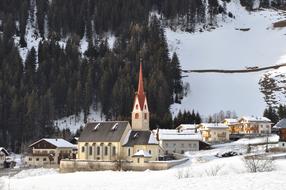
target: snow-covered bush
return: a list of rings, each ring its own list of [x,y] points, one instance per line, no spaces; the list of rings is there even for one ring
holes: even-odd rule
[[[274,164],[273,159],[267,158],[264,156],[253,155],[251,156],[245,156],[243,159],[245,166],[248,171],[252,173],[260,172],[264,172],[273,171],[274,169]]]
[[[209,168],[205,170],[205,174],[208,176],[217,176],[222,169],[224,167],[221,165],[216,165],[212,166]]]

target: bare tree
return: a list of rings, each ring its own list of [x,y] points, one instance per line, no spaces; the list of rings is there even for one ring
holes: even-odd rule
[[[209,176],[217,176],[223,167],[224,166],[218,165],[214,165],[216,166],[213,166],[205,170],[206,175]]]
[[[258,172],[262,172],[273,171],[274,169],[274,164],[273,159],[267,158],[263,156],[253,155],[251,156],[245,156],[243,159],[246,169],[250,172],[254,173]]]

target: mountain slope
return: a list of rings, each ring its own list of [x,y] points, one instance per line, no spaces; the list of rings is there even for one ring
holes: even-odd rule
[[[176,32],[166,29],[166,34],[170,50],[178,53],[181,63],[182,69],[209,69],[213,68],[224,69],[236,69],[254,66],[267,66],[276,64],[280,57],[284,55],[286,51],[286,29],[273,29],[272,24],[277,21],[285,18],[285,12],[271,9],[265,9],[249,12],[236,0],[227,3],[227,10],[234,14],[235,19],[229,19],[225,22],[219,21],[219,28],[209,32],[191,34],[179,31]],[[174,114],[180,109],[194,109],[204,114],[210,114],[218,112],[221,110],[235,110],[238,114],[261,115],[266,105],[263,98],[263,94],[260,92],[258,81],[264,72],[259,73],[241,74],[190,74],[183,80],[190,84],[191,93],[183,100],[181,105],[176,104],[171,107]],[[242,31],[236,29],[249,29],[249,31]]]

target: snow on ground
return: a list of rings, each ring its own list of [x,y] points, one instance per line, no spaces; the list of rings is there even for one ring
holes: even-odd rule
[[[258,190],[273,189],[280,190],[285,189],[284,183],[286,172],[286,160],[279,160],[275,161],[275,171],[262,173],[248,173],[245,167],[241,156],[237,156],[228,158],[218,158],[214,156],[216,152],[230,149],[234,150],[239,147],[238,143],[229,143],[213,149],[195,152],[191,152],[187,154],[191,160],[184,164],[165,171],[152,171],[148,170],[143,172],[135,172],[131,171],[127,172],[102,171],[98,172],[81,172],[61,174],[56,169],[35,169],[25,170],[10,178],[4,177],[0,177],[0,190],[7,190],[10,183],[10,189],[17,190],[47,190],[51,189],[64,190],[82,190],[86,189],[109,190],[132,190],[136,189],[141,190],[151,190],[155,189],[160,190],[188,189],[197,190],[211,190],[215,189],[226,190],[246,190],[253,189]],[[243,153],[247,147],[240,147]]]
[[[84,115],[83,110],[78,116],[74,115],[73,115],[59,119],[54,121],[54,125],[58,127],[60,128],[58,129],[64,129],[68,128],[73,132],[74,132],[82,126],[84,127],[85,126],[84,119]],[[91,122],[94,121],[103,121],[105,120],[105,116],[101,113],[100,109],[96,110],[91,107],[90,109],[90,113],[87,118],[87,121]]]
[[[272,23],[285,18],[281,13],[273,10],[264,10],[252,12],[248,12],[240,4],[238,0],[234,0],[227,4],[227,10],[231,12],[235,15],[235,19],[228,19],[226,23],[219,23],[220,27],[210,32],[207,31],[199,33],[199,32],[193,34],[177,31],[173,31],[167,28],[165,30],[170,52],[177,52],[181,63],[182,69],[210,69],[214,68],[221,69],[243,69],[247,66],[262,66],[275,65],[282,55],[286,55],[286,28],[277,30],[272,28]],[[203,74],[193,73],[184,78],[184,82],[189,82],[191,93],[183,100],[181,105],[175,104],[171,109],[174,116],[180,110],[184,110],[195,109],[206,116],[224,110],[236,111],[238,115],[261,115],[266,106],[261,92],[260,94],[258,82],[263,73],[238,74],[219,74],[211,73]],[[240,28],[251,28],[247,32],[236,30]]]

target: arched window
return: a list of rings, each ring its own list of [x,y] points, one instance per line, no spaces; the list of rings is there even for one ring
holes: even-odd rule
[[[136,113],[135,115],[135,119],[139,119],[139,113]]]
[[[136,108],[138,111],[138,104],[136,104]]]
[[[131,154],[130,147],[128,150],[128,156],[132,155]]]
[[[146,111],[147,107],[147,106],[145,105],[144,107]]]
[[[144,119],[147,119],[147,113],[144,113]]]

